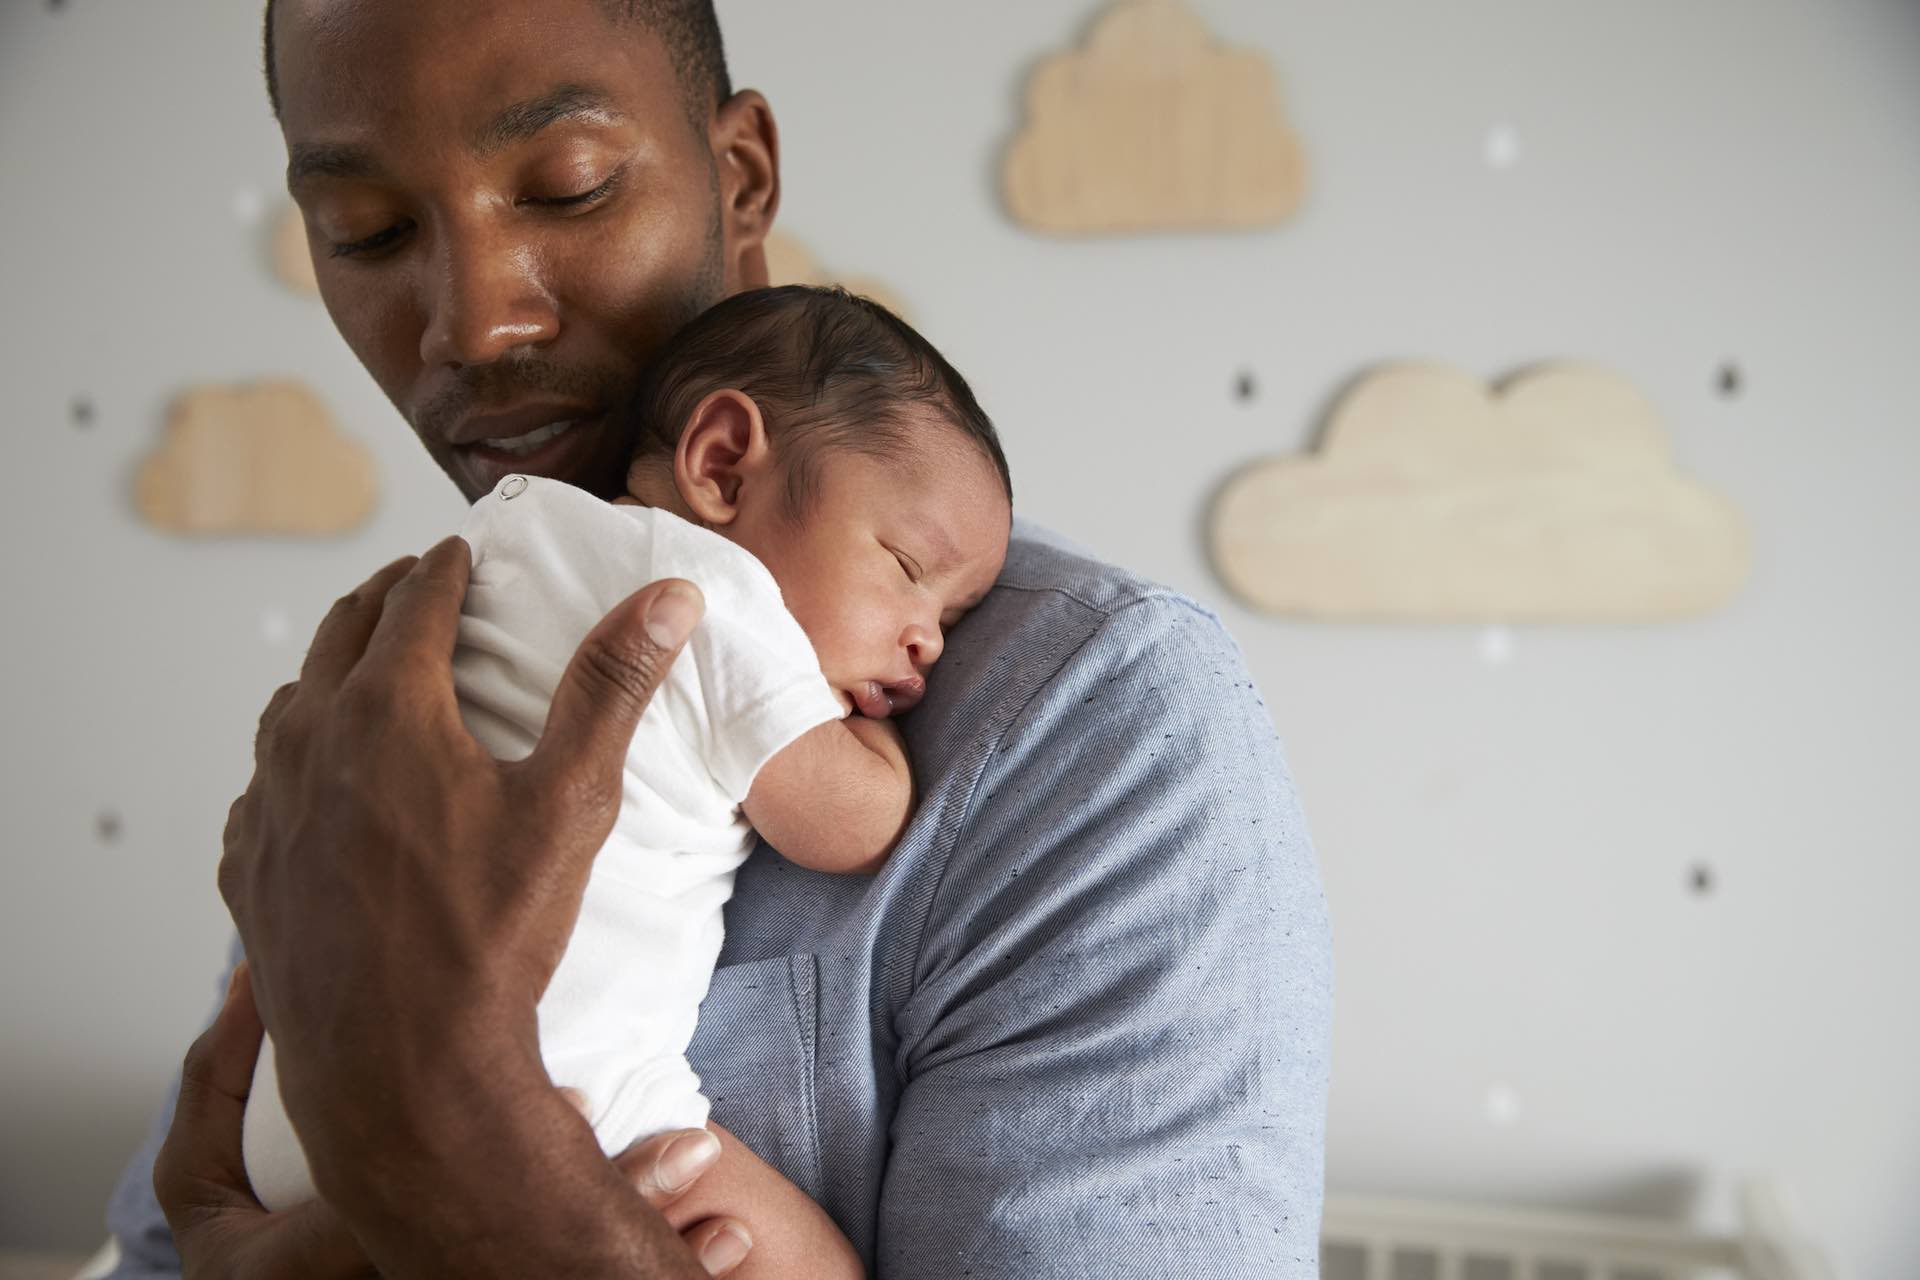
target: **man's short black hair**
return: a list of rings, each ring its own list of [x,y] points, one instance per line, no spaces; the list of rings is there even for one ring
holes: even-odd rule
[[[712,111],[732,97],[733,92],[717,15],[711,0],[595,0],[612,20],[637,22],[648,28],[662,43],[674,67],[690,119],[703,135]],[[264,64],[269,101],[277,119],[281,106],[274,52],[274,0],[266,0],[263,24]]]
[[[928,409],[970,441],[995,467],[1011,502],[1010,471],[994,428],[965,380],[929,341],[884,306],[841,289],[794,285],[743,292],[721,301],[679,330],[653,357],[633,405],[637,429],[635,461],[670,465],[682,433],[700,403],[716,390],[740,390],[756,402],[775,450],[787,460],[788,511],[797,516],[807,509],[817,484],[819,459],[829,450],[846,449],[900,463],[923,457],[928,438],[924,417],[909,410]]]

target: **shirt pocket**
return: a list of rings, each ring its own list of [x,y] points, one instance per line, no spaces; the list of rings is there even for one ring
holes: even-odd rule
[[[711,1116],[817,1202],[824,1198],[817,1109],[818,963],[813,954],[773,958],[723,967],[714,972],[687,1055],[711,1104]]]

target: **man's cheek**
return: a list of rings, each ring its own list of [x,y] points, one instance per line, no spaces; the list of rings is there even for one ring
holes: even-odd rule
[[[417,314],[411,306],[394,299],[370,298],[362,294],[322,293],[332,322],[354,355],[401,412],[407,414],[412,384],[420,369],[419,351],[421,328]]]

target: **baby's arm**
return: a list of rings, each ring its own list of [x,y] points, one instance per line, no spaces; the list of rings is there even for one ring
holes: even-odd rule
[[[881,868],[907,824],[913,806],[913,782],[903,738],[891,721],[854,716],[817,726],[774,755],[757,774],[742,808],[754,828],[788,860],[812,869],[831,872],[871,874]]]

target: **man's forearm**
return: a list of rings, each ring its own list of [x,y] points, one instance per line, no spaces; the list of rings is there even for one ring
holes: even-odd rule
[[[675,1231],[604,1156],[586,1123],[549,1083],[537,1066],[439,1091],[433,1099],[405,1107],[404,1118],[363,1116],[330,1131],[345,1134],[363,1130],[358,1151],[312,1152],[316,1185],[350,1225],[383,1276],[396,1280],[414,1277],[644,1277],[648,1280],[703,1280],[706,1275]]]

